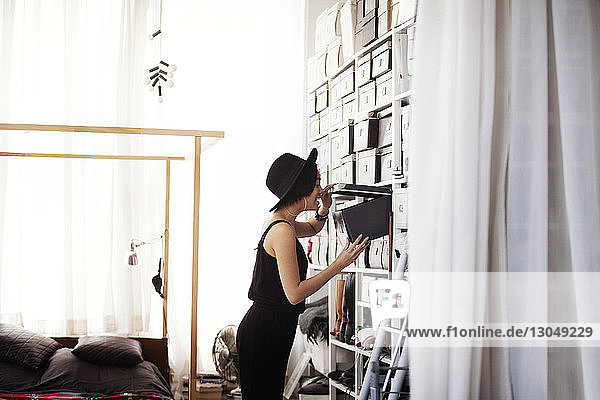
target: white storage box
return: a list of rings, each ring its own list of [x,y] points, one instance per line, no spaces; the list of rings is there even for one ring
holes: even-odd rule
[[[367,111],[375,106],[375,81],[371,81],[358,89],[359,99],[358,111],[361,112]]]
[[[356,74],[356,83],[358,87],[368,82],[371,78],[371,53],[368,53],[357,60],[358,64]]]
[[[340,77],[338,76],[330,80],[330,101],[332,104],[341,101],[341,97],[339,87]]]
[[[393,135],[392,124],[392,108],[390,107],[383,110],[377,114],[378,119],[379,123],[378,136],[378,142],[377,147],[384,147],[392,144]]]
[[[326,70],[326,59],[327,55],[326,48],[313,56],[309,58],[307,65],[308,69],[307,76],[308,84],[309,88],[314,88],[314,86],[319,84],[327,79]]]
[[[353,184],[355,180],[354,173],[355,155],[353,154],[343,158],[341,161],[341,165],[337,167],[332,169],[332,182]]]
[[[320,112],[325,109],[328,105],[328,85],[327,83],[319,87],[316,91],[316,112]]]
[[[339,79],[339,91],[340,97],[344,97],[354,92],[355,79],[354,70],[354,64],[351,67],[345,70],[340,74]]]
[[[382,238],[383,239],[382,244],[381,258],[382,268],[385,270],[389,270],[389,235],[387,235]]]
[[[347,122],[348,120],[353,119],[357,111],[356,102],[355,97],[352,95],[346,97],[342,100],[343,104],[342,111],[342,116],[343,122]]]
[[[368,260],[370,268],[378,269],[382,269],[382,260],[381,256],[382,252],[383,241],[382,237],[377,239],[374,239],[370,241],[368,252]]]
[[[356,162],[355,180],[357,185],[372,185],[378,182],[380,178],[379,163],[379,149],[367,149],[369,150],[364,150],[357,153]]]
[[[355,28],[357,21],[357,9],[356,0],[346,0],[340,11],[340,24],[342,40],[342,50],[344,59],[348,60],[353,56],[355,47]]]
[[[388,147],[381,149],[380,164],[380,181],[389,181],[393,178],[394,165],[393,160],[392,147],[388,145]]]
[[[356,152],[368,149],[377,147],[378,139],[378,120],[375,118],[367,118],[356,123],[354,128],[353,149]]]
[[[309,118],[309,140],[316,139],[319,135],[319,115],[317,114],[310,117]]]
[[[314,91],[313,92],[309,92],[307,98],[307,115],[310,116],[314,115],[316,112],[316,95]]]
[[[354,128],[353,124],[348,124],[339,130],[336,135],[331,137],[331,147],[332,163],[334,167],[340,166],[342,162],[342,158],[352,153],[352,145]]]
[[[339,10],[342,5],[336,2],[333,6],[325,10],[317,17],[315,31],[315,51],[319,51],[325,49],[336,37],[341,36],[341,32],[339,16]]]
[[[391,0],[379,0],[378,11],[378,36],[380,37],[384,35],[391,29],[391,25],[392,13],[391,8],[392,4]]]
[[[392,22],[393,26],[398,26],[410,20],[416,16],[417,0],[402,0],[398,1],[396,0],[392,6]]]
[[[329,123],[329,110],[330,109],[326,108],[321,111],[319,115],[320,121],[320,129],[319,131],[320,135],[323,134],[328,131],[330,126]]]
[[[415,25],[407,29],[407,37],[408,41],[407,48],[407,56],[408,60],[407,62],[408,72],[410,76],[414,75],[414,60],[415,32]]]
[[[376,106],[381,106],[392,101],[392,71],[389,72],[376,78],[376,91],[375,95],[376,97],[375,102]]]
[[[328,45],[327,49],[326,66],[326,76],[330,77],[337,72],[340,66],[343,65],[343,60],[342,49],[341,38],[337,38],[332,42]]]
[[[330,110],[330,127],[335,127],[339,125],[343,122],[342,105],[341,100],[336,103],[331,105]]]
[[[394,223],[396,227],[402,229],[407,229],[408,221],[408,212],[407,208],[408,202],[408,193],[406,188],[400,188],[394,192],[393,197]]]
[[[325,31],[325,36],[324,38],[326,43],[330,43],[336,39],[336,38],[341,36],[341,29],[339,15],[340,9],[343,4],[337,2],[327,10],[326,22]]]
[[[372,60],[372,77],[376,77],[383,74],[391,69],[391,60],[392,46],[391,41],[387,41],[375,49],[374,49],[371,56]]]
[[[393,54],[396,60],[396,65],[398,69],[397,80],[397,87],[398,93],[401,93],[410,90],[412,86],[412,81],[411,76],[408,69],[408,34],[398,34],[399,46],[399,51]]]
[[[401,108],[401,132],[402,150],[408,150],[408,145],[410,136],[411,126],[411,105],[406,105]]]

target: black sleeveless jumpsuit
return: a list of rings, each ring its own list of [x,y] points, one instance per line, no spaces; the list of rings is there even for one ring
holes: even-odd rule
[[[239,325],[237,333],[237,347],[239,355],[242,396],[243,400],[282,400],[286,369],[289,356],[293,344],[299,314],[305,310],[305,301],[293,306],[285,295],[280,278],[276,259],[267,253],[263,246],[264,239],[271,227],[280,222],[287,223],[283,220],[275,220],[267,228],[259,241],[252,281],[247,297],[254,301]],[[296,238],[296,250],[300,279],[305,281],[308,263],[304,250]]]

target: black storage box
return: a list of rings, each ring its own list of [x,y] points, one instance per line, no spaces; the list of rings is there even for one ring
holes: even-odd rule
[[[355,205],[333,213],[334,221],[338,235],[342,237],[346,234],[353,243],[361,233],[363,238],[368,236],[371,240],[386,236],[389,232],[389,215],[392,207],[391,196],[381,196],[381,197]]]

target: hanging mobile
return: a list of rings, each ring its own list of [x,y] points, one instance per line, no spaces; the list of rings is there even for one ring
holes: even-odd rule
[[[162,104],[163,100],[163,92],[164,86],[162,86],[160,81],[164,82],[167,88],[172,88],[174,85],[173,74],[177,69],[176,65],[165,62],[162,58],[162,0],[160,0],[160,14],[159,29],[149,35],[149,40],[153,40],[158,37],[159,45],[159,64],[148,69],[148,75],[144,78],[144,82],[148,87],[149,91],[153,92],[156,85],[158,88],[158,94],[157,101]]]

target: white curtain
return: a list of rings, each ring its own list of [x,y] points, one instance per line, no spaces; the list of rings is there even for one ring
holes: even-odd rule
[[[2,157],[0,164],[0,318],[46,334],[78,335],[101,332],[161,335],[160,298],[154,292],[150,281],[157,269],[162,244],[140,249],[140,267],[128,267],[126,258],[130,238],[149,239],[161,235],[163,223],[164,174],[161,164],[142,165],[138,162],[15,158],[10,159]],[[119,1],[111,4],[62,1],[8,1],[1,2],[0,70],[5,83],[0,101],[0,120],[7,122],[104,125],[137,125],[141,118],[141,77],[147,55],[147,20],[152,14],[147,1]],[[23,152],[105,154],[143,154],[143,142],[137,138],[88,134],[70,135],[42,133],[16,134],[2,131],[0,141],[3,151]],[[153,310],[159,318],[151,318]]]
[[[412,289],[411,326],[455,319],[467,322],[596,322],[600,320],[595,294],[588,290],[578,273],[600,272],[600,252],[596,244],[600,239],[600,113],[600,3],[593,0],[561,0],[535,1],[499,0],[450,2],[430,0],[419,2],[416,42],[416,77],[409,203],[411,264],[413,272],[455,272],[545,273],[545,280],[555,273],[568,272],[559,292],[546,280],[525,283],[532,294],[517,305],[506,300],[513,287],[506,287],[499,293],[475,285],[466,289],[460,281],[419,280]],[[600,353],[596,347],[487,348],[483,347],[411,348],[411,397],[418,399],[564,399],[594,399],[599,397]],[[536,321],[527,320],[532,314],[542,318]]]

